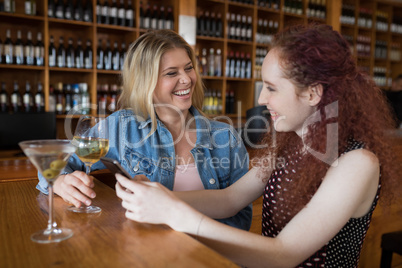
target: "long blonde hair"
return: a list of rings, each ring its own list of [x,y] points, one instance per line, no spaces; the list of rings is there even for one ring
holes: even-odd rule
[[[204,93],[204,86],[200,77],[195,54],[191,46],[179,35],[175,32],[170,30],[153,30],[143,34],[133,43],[129,47],[124,63],[122,74],[123,88],[120,97],[118,101],[121,109],[132,109],[137,116],[141,116],[145,119],[150,117],[152,122],[152,127],[150,135],[156,130],[156,116],[153,101],[153,94],[158,81],[159,71],[159,67],[162,56],[170,49],[179,48],[185,49],[194,67],[197,79],[194,92],[192,96],[192,105],[201,112],[203,103]]]

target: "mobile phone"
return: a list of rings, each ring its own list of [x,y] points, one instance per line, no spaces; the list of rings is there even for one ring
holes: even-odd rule
[[[127,177],[132,180],[132,176],[121,166],[117,160],[112,159],[105,157],[101,157],[100,159],[103,164],[114,174],[118,173]]]

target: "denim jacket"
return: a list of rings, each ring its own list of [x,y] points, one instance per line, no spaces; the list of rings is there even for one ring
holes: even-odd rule
[[[151,119],[142,120],[130,110],[120,110],[107,117],[109,129],[109,150],[106,157],[118,160],[122,166],[133,176],[141,174],[146,176],[152,181],[160,183],[169,189],[173,189],[176,165],[174,143],[172,135],[160,120],[157,120],[157,130],[148,137],[151,127]],[[234,183],[248,171],[249,163],[249,157],[241,138],[232,127],[224,123],[210,120],[200,114],[195,108],[191,106],[190,111],[194,116],[197,130],[197,138],[195,146],[191,151],[198,171],[205,189],[220,189],[225,188]],[[249,230],[252,218],[251,204],[234,216],[220,221],[234,227]],[[65,174],[78,170],[86,171],[84,163],[74,154],[63,172]],[[47,194],[47,181],[39,174],[39,183],[36,188]],[[92,165],[91,171],[105,169],[104,165],[99,161]]]

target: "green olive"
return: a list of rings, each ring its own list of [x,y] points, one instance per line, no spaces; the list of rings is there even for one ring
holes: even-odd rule
[[[50,180],[48,179],[53,179],[59,174],[60,170],[47,169],[45,170],[44,170],[42,174],[45,179]]]
[[[60,160],[55,160],[50,163],[50,169],[54,170],[59,171],[65,167],[66,163],[66,161]]]

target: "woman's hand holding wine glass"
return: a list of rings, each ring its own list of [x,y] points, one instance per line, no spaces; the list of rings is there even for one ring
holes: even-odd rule
[[[92,165],[98,161],[99,159],[107,154],[109,148],[108,129],[107,120],[103,117],[90,116],[86,115],[80,118],[76,127],[72,143],[77,147],[76,154],[85,165],[86,167],[86,175],[89,175]],[[81,191],[84,194],[88,194],[87,196],[91,197],[94,193],[88,190],[87,188],[92,186],[92,180],[87,179],[89,178],[76,173],[71,179],[77,178],[83,186]],[[69,210],[74,212],[89,213],[97,213],[101,211],[101,208],[92,205],[88,206],[83,205],[78,208],[74,206],[70,207]],[[87,189],[87,193],[85,193],[85,189]]]

